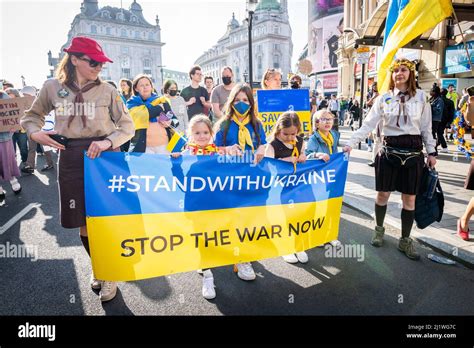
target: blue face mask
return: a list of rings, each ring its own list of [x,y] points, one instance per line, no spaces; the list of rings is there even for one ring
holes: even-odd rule
[[[250,105],[242,101],[239,102],[233,105],[233,108],[236,112],[238,116],[243,117],[247,116],[247,112],[248,113],[250,109]]]

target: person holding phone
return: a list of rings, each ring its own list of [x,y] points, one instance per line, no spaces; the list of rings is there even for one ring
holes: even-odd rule
[[[85,214],[84,179],[84,150],[90,159],[98,158],[103,151],[115,151],[135,134],[133,123],[118,91],[111,85],[100,80],[99,75],[104,64],[113,61],[106,56],[101,47],[95,40],[85,37],[75,37],[68,48],[64,49],[66,53],[58,66],[56,78],[47,80],[40,91],[32,106],[21,120],[21,125],[27,132],[29,138],[40,144],[49,146],[60,150],[59,159],[58,181],[59,185],[61,225],[65,228],[79,228],[81,240],[87,253],[90,254]],[[115,297],[117,289],[116,283],[105,280],[98,280],[91,274],[91,288],[100,290],[99,296],[101,301],[109,301]],[[42,131],[45,121],[45,116],[53,110],[56,112],[54,131]]]

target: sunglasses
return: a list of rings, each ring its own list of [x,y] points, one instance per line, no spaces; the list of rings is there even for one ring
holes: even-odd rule
[[[91,59],[90,60],[85,58],[80,57],[76,57],[80,60],[88,62],[90,67],[94,68],[98,66],[102,67],[105,63],[96,61]]]

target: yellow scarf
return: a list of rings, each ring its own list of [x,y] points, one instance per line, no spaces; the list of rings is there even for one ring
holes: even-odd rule
[[[331,133],[329,132],[327,137],[323,132],[322,133],[319,129],[318,132],[319,134],[323,140],[328,146],[330,154],[332,155],[332,148],[334,143],[334,139]]]
[[[300,156],[297,145],[297,140],[292,140],[294,141],[290,141],[289,144],[293,145],[293,150],[291,156],[292,157],[300,158],[298,157]],[[294,172],[296,172],[296,163],[294,163]]]
[[[245,126],[250,123],[250,118],[247,116],[241,123],[238,119],[235,115],[231,118],[239,127],[238,139],[239,145],[244,152],[247,144],[251,147],[253,153],[254,149],[254,148],[251,136],[249,130]]]

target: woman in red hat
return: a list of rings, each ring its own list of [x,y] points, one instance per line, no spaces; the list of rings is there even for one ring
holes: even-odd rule
[[[74,37],[57,69],[57,79],[47,79],[32,106],[25,114],[21,122],[29,137],[34,141],[60,150],[58,179],[60,196],[61,225],[65,228],[80,228],[80,237],[86,251],[90,255],[85,213],[83,152],[91,159],[99,157],[101,152],[117,149],[134,135],[134,128],[132,120],[117,90],[98,78],[104,62],[113,62],[105,54],[98,42],[86,37]],[[94,289],[101,289],[99,294],[102,301],[108,301],[115,298],[117,287],[114,282],[97,280],[92,273],[90,286]],[[54,131],[41,131],[45,117],[51,110],[55,111],[56,118]]]

